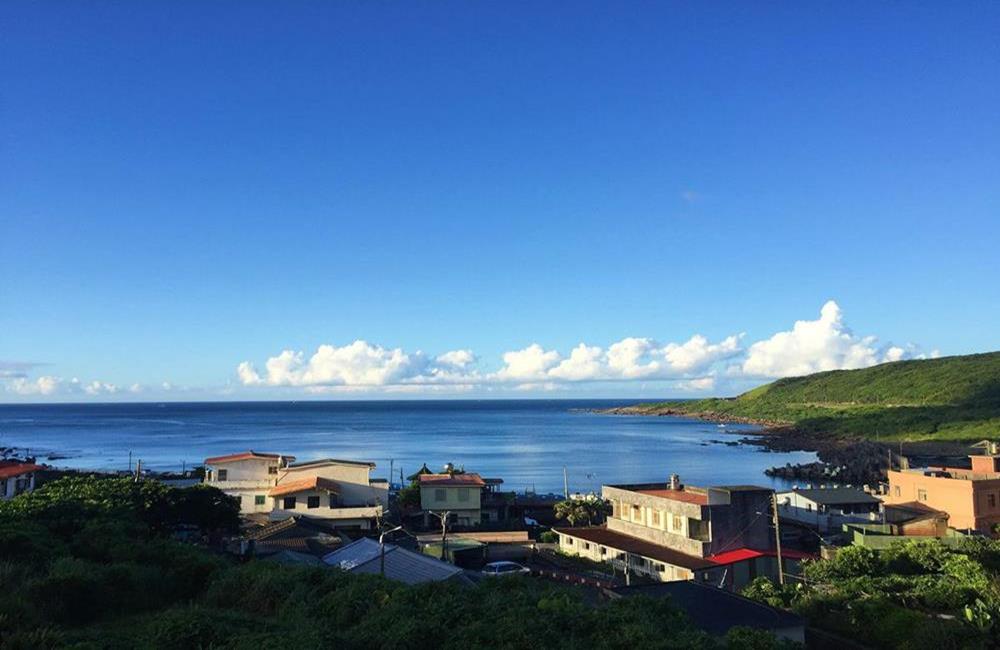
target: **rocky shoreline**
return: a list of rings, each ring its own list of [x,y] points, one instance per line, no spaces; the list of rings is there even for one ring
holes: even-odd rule
[[[711,412],[688,412],[677,409],[642,405],[595,410],[596,413],[612,415],[683,417],[719,423],[756,425],[763,428],[757,432],[740,431],[739,443],[758,446],[767,451],[782,452],[803,451],[816,453],[819,461],[814,463],[779,466],[767,470],[766,475],[813,483],[829,483],[874,486],[884,481],[891,462],[897,468],[901,454],[909,459],[911,466],[932,465],[967,466],[969,462],[967,456],[973,452],[968,443],[957,441],[925,441],[888,443],[821,435],[796,429],[792,423],[733,416]]]

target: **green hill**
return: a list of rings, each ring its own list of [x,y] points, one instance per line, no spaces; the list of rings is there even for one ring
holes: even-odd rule
[[[823,372],[807,376],[782,379],[754,389],[735,398],[667,402],[643,405],[638,410],[649,413],[689,413],[707,417],[743,419],[789,425],[801,432],[817,435],[876,440],[981,440],[985,438],[1000,438],[1000,352],[888,363],[864,369]]]

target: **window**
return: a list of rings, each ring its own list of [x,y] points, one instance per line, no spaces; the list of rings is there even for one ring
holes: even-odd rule
[[[290,510],[295,509],[296,505],[296,497],[285,497],[283,500],[283,509]]]
[[[243,499],[242,495],[236,495],[235,497],[237,501],[241,508]]]
[[[664,572],[666,568],[664,564],[660,563],[655,563],[654,567],[657,572]]]
[[[917,497],[918,501],[927,501],[927,493],[925,489],[918,489],[917,493]]]
[[[217,471],[217,480],[220,481],[226,481],[227,479],[228,474],[228,470],[224,469],[220,469],[218,470]]]
[[[207,470],[206,471],[206,480],[209,482],[213,481],[213,470],[209,469]],[[1,491],[0,491],[1,494],[3,492]]]
[[[266,499],[265,495],[255,495],[255,505],[258,506],[265,505],[266,501]]]
[[[573,538],[569,537],[566,537],[564,538],[567,545],[570,546],[574,545],[574,541]]]
[[[901,496],[901,490],[900,486],[896,485],[897,486],[893,486],[893,490],[894,496],[898,497]]]
[[[652,511],[652,520],[651,522],[653,526],[659,527],[661,524],[661,516],[659,511]]]
[[[277,475],[278,471],[278,467],[276,465],[272,465],[268,467],[268,474],[271,475]]]
[[[468,502],[470,498],[470,488],[460,488],[458,492],[458,500],[461,502]]]
[[[693,519],[688,519],[688,529],[687,538],[700,541],[711,541],[710,523],[711,522]]]
[[[602,546],[601,548],[600,546],[600,555],[604,556],[607,555],[607,548]]]
[[[338,497],[334,494],[330,494],[329,497],[329,505],[328,507],[332,509],[337,507],[338,505]]]
[[[583,545],[585,550],[589,550],[590,548],[590,543],[585,541]]]
[[[311,509],[320,508],[320,496],[307,496],[307,508]]]
[[[677,532],[683,532],[683,520],[681,516],[677,515],[672,515],[673,523],[673,530]]]
[[[632,505],[631,509],[632,521],[641,520],[641,508],[637,505]]]
[[[439,489],[435,489],[435,500],[440,502],[442,501],[446,501],[446,490],[441,488],[437,488]]]
[[[988,494],[987,497],[988,506],[991,508],[995,508],[996,506],[996,495],[994,494]]]

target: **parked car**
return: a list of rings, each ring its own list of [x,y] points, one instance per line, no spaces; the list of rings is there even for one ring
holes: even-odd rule
[[[498,577],[502,576],[521,575],[531,575],[531,570],[517,563],[509,561],[500,561],[486,564],[481,572],[486,576]]]

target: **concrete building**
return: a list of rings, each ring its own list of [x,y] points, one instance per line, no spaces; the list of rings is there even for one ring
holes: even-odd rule
[[[7,461],[0,461],[0,501],[11,499],[22,493],[33,491],[35,486],[35,472],[44,468],[32,463],[11,460]]]
[[[336,521],[338,528],[353,528],[367,530],[388,504],[388,482],[383,479],[372,479],[370,475],[376,465],[372,462],[356,461],[329,458],[288,465],[268,494],[272,502],[270,517],[274,521],[297,515]]]
[[[266,514],[271,520],[280,520],[297,515],[326,520],[341,528],[369,529],[388,501],[388,485],[386,481],[370,478],[375,463],[333,459],[326,459],[294,464],[294,457],[278,454],[249,451],[241,453],[205,459],[207,483],[240,500],[241,514]]]
[[[821,533],[840,531],[844,523],[870,523],[879,521],[881,500],[860,489],[848,487],[821,487],[819,488],[796,488],[790,491],[778,493],[779,515],[782,519],[810,527]]]
[[[220,489],[228,495],[239,499],[241,514],[268,513],[272,508],[272,504],[268,497],[268,493],[276,484],[280,475],[294,457],[273,453],[265,453],[250,451],[208,458],[204,462],[206,470],[205,483]]]
[[[438,520],[429,513],[438,513],[449,512],[449,521],[455,525],[468,527],[479,525],[482,519],[481,507],[482,493],[486,483],[480,475],[475,473],[448,473],[444,474],[421,474],[417,476],[419,482],[421,509],[424,513],[425,526],[431,526]]]
[[[682,485],[675,474],[668,483],[603,486],[602,497],[612,504],[612,513],[603,527],[557,528],[561,551],[601,562],[608,562],[620,569],[660,581],[693,580],[731,589],[739,589],[759,575],[777,577],[777,563],[774,550],[774,534],[770,524],[772,490],[754,486],[695,487]],[[784,554],[786,574],[795,572],[803,553],[788,552]]]
[[[1000,522],[1000,455],[976,455],[971,457],[971,469],[948,467],[933,467],[913,469],[893,470],[888,472],[889,490],[884,500],[888,506],[915,502],[949,515],[948,526],[958,530],[973,530],[993,536],[993,527]]]

